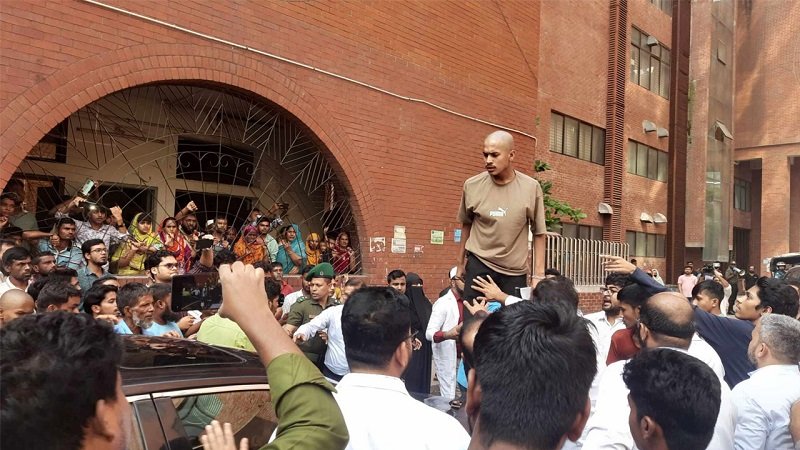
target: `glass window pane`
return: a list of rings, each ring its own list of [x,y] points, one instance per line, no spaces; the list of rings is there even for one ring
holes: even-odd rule
[[[578,237],[581,239],[590,239],[591,235],[590,234],[590,227],[586,226],[579,226],[578,229]]]
[[[646,235],[647,239],[647,254],[646,256],[650,257],[654,257],[656,254],[656,235],[654,234],[648,234]]]
[[[588,124],[584,123],[580,123],[579,130],[579,151],[578,156],[579,158],[587,161],[591,160],[592,126]]]
[[[577,225],[573,223],[566,223],[562,222],[562,228],[561,232],[562,236],[570,238],[576,238],[578,233],[577,229]]]
[[[666,182],[667,180],[669,171],[668,170],[669,165],[668,160],[668,153],[664,152],[658,152],[658,174],[657,178],[659,182],[660,181]]]
[[[636,28],[632,28],[632,33],[631,40],[632,44],[636,45],[639,43],[640,39],[640,32]]]
[[[650,76],[651,70],[649,52],[646,52],[643,48],[640,51],[640,80],[639,84],[644,87],[649,89],[650,85]]]
[[[602,237],[603,232],[603,228],[601,227],[590,227],[591,229],[590,239],[595,240],[602,240],[603,236]]]
[[[640,65],[639,50],[636,46],[631,46],[631,71],[630,69],[631,82],[638,84],[639,82]]]
[[[641,256],[646,256],[646,237],[645,233],[637,232],[636,235],[636,250],[634,254]]]
[[[656,252],[655,257],[657,257],[661,258],[665,257],[665,236],[663,235],[657,235],[656,238]]]
[[[667,64],[662,63],[661,68],[661,72],[659,86],[659,94],[665,98],[669,98],[670,74],[669,70],[670,66]]]
[[[579,128],[577,120],[569,117],[565,117],[564,122],[565,131],[564,144],[564,154],[572,156],[577,156],[578,152],[578,130]]]
[[[636,173],[637,163],[637,144],[632,141],[628,141],[628,158],[627,171],[634,174]]]
[[[550,136],[550,150],[555,152],[562,153],[563,151],[562,147],[563,143],[563,126],[564,120],[563,116],[555,113],[551,113]]]
[[[657,179],[658,163],[658,154],[662,153],[654,149],[650,148],[648,154],[648,160],[647,177],[651,179]]]
[[[635,255],[636,237],[636,233],[631,231],[626,231],[626,243],[628,244],[629,248],[629,252],[631,255]]]
[[[661,59],[663,63],[668,65],[671,64],[671,51],[665,47],[661,47]]]
[[[592,161],[599,164],[605,164],[604,156],[605,134],[605,130],[595,127],[593,130],[592,157]]]
[[[660,70],[661,65],[659,60],[655,57],[651,57],[651,83],[650,90],[657,93],[659,92],[659,80]]]
[[[231,423],[237,439],[245,437],[249,438],[251,448],[260,448],[266,445],[272,432],[277,427],[277,418],[274,412],[269,391],[255,391],[227,392],[213,394],[207,394],[182,397],[173,397],[172,401],[193,448],[200,448],[199,436],[203,434],[206,426],[213,420]]]
[[[648,35],[644,33],[640,33],[639,36],[639,44],[640,48],[644,49],[648,49],[647,42],[647,38],[649,37]]]
[[[648,147],[642,144],[637,144],[638,149],[637,154],[637,161],[636,174],[642,176],[647,176],[648,149]]]

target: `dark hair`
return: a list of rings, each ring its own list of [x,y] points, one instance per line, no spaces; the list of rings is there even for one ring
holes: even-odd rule
[[[172,293],[172,287],[170,283],[155,283],[150,286],[150,293],[153,297],[154,301],[163,300]]]
[[[547,302],[553,302],[561,305],[565,307],[573,313],[576,313],[579,303],[579,296],[572,281],[565,277],[556,277],[556,278],[540,280],[531,295],[538,301]]]
[[[411,326],[411,311],[407,298],[397,293],[394,289],[387,287],[367,287],[355,291],[344,305],[342,316],[342,331],[345,344],[346,359],[352,369],[363,367],[374,368],[384,368],[390,361],[398,346],[408,337]]]
[[[684,266],[684,271],[687,268],[693,269],[693,266],[687,264],[687,265]]]
[[[81,251],[84,258],[86,258],[86,254],[91,252],[92,247],[98,245],[102,244],[105,245],[104,241],[100,239],[90,239],[85,241],[84,241],[82,245],[81,246]]]
[[[545,276],[553,276],[558,277],[562,276],[561,272],[558,270],[554,268],[547,268],[544,273]]]
[[[116,286],[110,285],[94,285],[84,294],[83,301],[83,311],[89,314],[93,314],[91,307],[95,305],[99,305],[105,298],[108,292],[117,292],[118,290]]]
[[[758,294],[760,300],[760,304],[756,309],[772,308],[772,313],[780,314],[796,318],[798,313],[798,292],[790,285],[786,281],[775,278],[761,277],[756,281],[756,285],[759,289]]]
[[[713,299],[717,299],[721,303],[724,296],[724,290],[721,284],[715,281],[711,280],[704,280],[693,287],[692,292],[692,297],[695,297],[703,291],[706,295]]]
[[[611,272],[606,276],[605,281],[605,286],[611,285],[623,288],[631,283],[629,275],[623,273],[615,272]]]
[[[62,217],[56,220],[54,227],[57,233],[63,225],[68,224],[75,226],[77,226],[75,222],[72,218],[68,217]]]
[[[269,267],[270,272],[271,271],[277,268],[283,269],[283,264],[279,262],[275,261],[277,262],[272,262]],[[302,273],[307,273],[314,267],[309,265],[308,265],[304,267],[303,268],[304,272],[308,267],[308,271]]]
[[[150,269],[157,267],[162,263],[162,259],[173,256],[169,251],[163,250],[158,250],[146,258],[144,263],[144,267],[147,272],[148,276],[150,276]]]
[[[468,372],[469,368],[474,367],[474,341],[473,344],[473,348],[471,349],[465,344],[464,337],[474,328],[478,329],[489,315],[486,311],[478,310],[476,314],[464,320],[461,331],[459,334],[458,339],[462,352],[465,372]]]
[[[708,365],[692,356],[670,349],[657,348],[649,350],[643,349],[624,366],[623,379],[629,390],[630,398],[636,407],[637,422],[647,415],[661,427],[668,448],[692,450],[705,449],[712,439],[721,403],[721,387],[719,379]]]
[[[265,287],[268,300],[269,299],[273,299],[280,296],[282,288],[281,284],[273,279],[269,279],[265,278]]]
[[[103,285],[104,282],[108,280],[118,280],[119,278],[115,276],[107,274],[106,274],[101,277],[93,281],[91,288],[92,286],[92,288],[99,285]]]
[[[8,225],[0,231],[0,237],[21,237],[24,231],[22,228],[12,225]]]
[[[63,267],[55,267],[53,271],[48,274],[47,279],[53,282],[65,282],[70,284],[73,278],[77,278],[78,274],[76,270],[71,268]]]
[[[534,449],[554,448],[575,421],[577,414],[583,411],[588,399],[590,385],[597,371],[596,351],[585,321],[559,305],[549,302],[531,302],[523,301],[501,309],[489,316],[480,327],[475,339],[474,352],[476,378],[481,390],[480,425],[480,441],[486,448],[499,441]]]
[[[353,287],[360,288],[364,286],[365,284],[363,280],[354,278],[352,279],[347,279],[349,280],[345,283],[344,287]]]
[[[13,247],[16,246],[16,242],[13,240],[0,237],[0,247],[5,246]]]
[[[313,268],[313,266],[309,265],[304,265],[300,272],[301,276],[302,274],[301,279],[305,279],[305,275],[310,272]],[[280,267],[282,268],[282,264]]]
[[[681,340],[690,341],[695,333],[695,328],[692,316],[688,316],[690,320],[683,322],[676,320],[661,308],[651,297],[642,304],[640,311],[639,321],[649,329],[652,333]],[[686,301],[674,296],[674,301]]]
[[[391,283],[393,280],[406,277],[406,273],[399,269],[395,269],[395,270],[390,271],[387,276],[387,283]]]
[[[226,264],[230,264],[234,263],[237,259],[237,255],[233,251],[229,249],[221,249],[214,255],[213,262],[214,267],[219,268],[220,265]]]
[[[49,280],[41,289],[38,294],[36,300],[36,304],[37,310],[43,312],[51,305],[58,306],[68,302],[69,298],[74,297],[80,297],[81,292],[68,283]]]
[[[28,287],[26,292],[36,301],[38,298],[39,294],[42,289],[47,283],[52,281],[49,275],[46,275],[32,282]]]
[[[635,308],[642,306],[649,296],[647,291],[641,286],[634,283],[635,284],[630,284],[622,288],[617,294],[617,298],[620,302],[625,303]]]
[[[22,198],[16,193],[12,192],[3,192],[0,196],[0,201],[8,199],[12,200],[15,204],[15,206],[19,206],[22,202]]]
[[[55,256],[52,252],[48,251],[42,251],[34,254],[32,258],[32,264],[36,265],[40,262],[43,257],[50,256]]]
[[[2,264],[4,267],[11,264],[15,261],[19,261],[27,259],[31,257],[31,255],[29,251],[23,247],[16,246],[9,249],[7,249],[3,255]]]
[[[0,373],[0,402],[3,406],[0,425],[3,431],[0,445],[4,448],[19,448],[61,450],[80,449],[88,422],[95,415],[97,400],[127,401],[116,397],[116,384],[121,355],[120,340],[111,327],[86,315],[56,312],[47,314],[31,315],[15,320],[0,330],[0,365],[3,369]],[[65,404],[69,406],[69,413],[64,413]]]
[[[126,307],[135,307],[138,303],[141,297],[150,294],[150,291],[146,285],[136,282],[131,282],[119,287],[117,301],[118,308],[122,313]]]

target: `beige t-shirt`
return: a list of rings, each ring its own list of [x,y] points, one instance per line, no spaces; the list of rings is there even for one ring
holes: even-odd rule
[[[511,275],[521,275],[527,273],[526,263],[528,252],[528,223],[536,236],[546,232],[545,211],[541,187],[536,180],[516,170],[516,177],[507,185],[497,185],[487,171],[472,177],[465,181],[457,220],[463,224],[471,224],[470,235],[465,248],[492,269],[500,273]]]

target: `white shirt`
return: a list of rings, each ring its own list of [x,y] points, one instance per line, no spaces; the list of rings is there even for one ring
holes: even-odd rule
[[[293,335],[303,335],[306,340],[314,336],[319,331],[327,328],[328,342],[324,363],[333,372],[338,375],[344,375],[349,373],[349,366],[346,359],[341,320],[342,313],[344,305],[338,305],[324,310],[309,322],[300,326]]]
[[[725,370],[720,358],[716,351],[704,340],[696,332],[693,337],[689,348],[688,353],[706,363],[715,373],[720,379],[724,383]]]
[[[773,450],[794,449],[789,429],[791,405],[800,400],[800,370],[797,365],[769,365],[750,373],[750,378],[737,384],[733,390],[732,398],[736,411],[736,423],[734,445],[737,450],[753,450],[766,449]]]
[[[606,366],[606,362],[613,332],[626,328],[621,317],[619,317],[612,323],[608,322],[605,312],[601,311],[584,315],[583,318],[591,323],[587,327],[594,343],[596,350],[596,356],[597,372],[590,388],[590,399],[595,400],[598,395],[600,376]],[[594,407],[594,400],[591,405]]]
[[[13,284],[12,284],[10,275],[1,282],[0,283],[0,296],[1,296],[7,291],[13,289],[19,289],[18,287]],[[24,290],[27,291],[27,288]]]
[[[376,374],[350,373],[345,375],[336,387],[335,397],[344,417],[351,438],[346,449],[353,450],[379,449],[384,450],[424,450],[463,450],[469,446],[470,437],[464,428],[456,419],[421,402],[416,400],[409,395],[401,379],[394,377]]]
[[[629,392],[622,377],[623,369],[627,361],[617,361],[606,368],[601,376],[599,394],[596,404],[596,410],[587,424],[586,438],[582,448],[586,450],[594,450],[598,449],[609,450],[629,450],[636,449],[630,430],[628,421],[630,410],[627,398]],[[731,450],[733,443],[733,437],[735,414],[730,390],[726,383],[720,377],[721,397],[721,404],[712,439],[706,450]],[[687,353],[696,357],[696,355],[680,349],[671,349]]]
[[[290,311],[291,307],[294,303],[305,295],[306,295],[302,289],[291,293],[285,296],[283,305],[282,306],[282,317],[283,319],[287,318]]]

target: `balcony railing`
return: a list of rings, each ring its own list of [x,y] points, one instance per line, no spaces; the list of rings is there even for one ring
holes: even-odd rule
[[[599,286],[603,284],[607,274],[602,264],[603,260],[600,256],[605,255],[619,256],[627,260],[629,256],[629,245],[625,243],[597,240],[569,238],[558,235],[547,234],[545,267],[558,269],[566,277],[571,278],[577,287]]]

